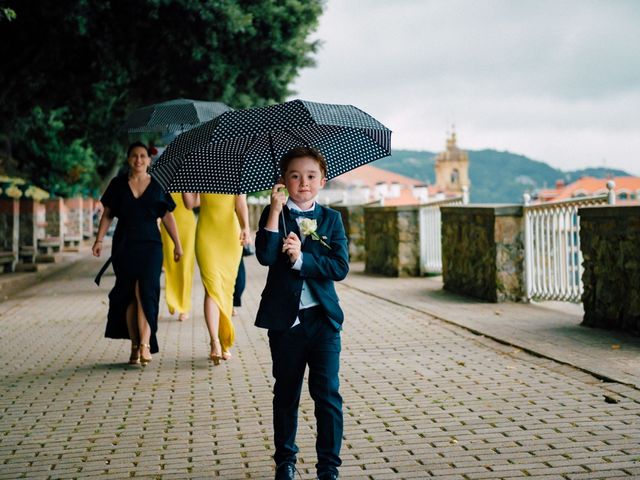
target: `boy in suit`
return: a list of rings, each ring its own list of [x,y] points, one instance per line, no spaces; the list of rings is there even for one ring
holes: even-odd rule
[[[333,283],[345,279],[349,268],[346,236],[339,212],[316,203],[316,196],[326,183],[327,165],[323,155],[315,148],[297,147],[286,153],[279,162],[282,176],[272,190],[270,205],[265,208],[260,219],[255,245],[257,260],[270,268],[255,322],[258,327],[267,328],[272,359],[274,380],[273,417],[276,471],[275,480],[294,479],[297,448],[295,441],[299,403],[305,370],[309,365],[309,390],[314,401],[317,426],[317,478],[323,480],[338,479],[339,456],[343,430],[342,399],[339,393],[339,358],[341,347],[340,329],[344,318]],[[289,194],[287,201],[282,190],[286,187]]]

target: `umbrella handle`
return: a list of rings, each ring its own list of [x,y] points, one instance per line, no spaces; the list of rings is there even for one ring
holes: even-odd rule
[[[283,226],[285,237],[288,235],[286,225],[284,214],[284,207],[281,211],[282,220],[283,224]]]

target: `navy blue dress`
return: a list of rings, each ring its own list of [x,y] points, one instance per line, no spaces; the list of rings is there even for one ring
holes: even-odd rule
[[[155,353],[159,351],[156,335],[160,293],[160,277],[163,259],[161,238],[157,220],[165,215],[167,211],[173,211],[176,205],[170,195],[164,192],[159,184],[152,178],[150,184],[139,198],[135,198],[129,185],[127,176],[119,176],[112,179],[101,199],[102,204],[110,209],[112,216],[118,218],[113,239],[111,259],[116,278],[115,284],[109,295],[109,309],[105,335],[107,338],[130,339],[125,316],[127,308],[135,299],[135,283],[139,282],[139,287],[142,307],[151,329],[150,352]]]

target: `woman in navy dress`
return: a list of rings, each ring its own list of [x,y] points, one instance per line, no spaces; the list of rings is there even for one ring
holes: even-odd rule
[[[145,365],[151,361],[151,354],[159,350],[156,338],[160,291],[160,276],[163,256],[161,238],[157,220],[161,219],[174,244],[174,261],[179,261],[182,251],[174,217],[171,212],[175,207],[173,200],[147,172],[151,161],[148,149],[143,143],[135,142],[129,148],[127,154],[130,174],[118,176],[112,179],[101,199],[104,209],[92,251],[94,256],[99,257],[102,251],[102,241],[114,218],[118,218],[113,238],[111,259],[116,278],[115,284],[109,295],[109,310],[105,336],[109,338],[131,339],[132,345],[129,363]],[[95,279],[97,283],[109,261]]]

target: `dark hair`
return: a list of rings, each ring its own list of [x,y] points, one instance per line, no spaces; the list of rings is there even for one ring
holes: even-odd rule
[[[127,150],[127,158],[130,156],[133,149],[136,148],[140,147],[144,148],[147,153],[148,156],[151,157],[151,155],[149,147],[145,144],[139,141],[137,141],[130,144]]]
[[[321,172],[326,179],[327,175],[327,163],[325,157],[318,149],[311,147],[294,147],[285,153],[281,158],[279,164],[282,176],[284,176],[290,164],[294,159],[304,157],[310,157],[315,160],[320,168]]]

